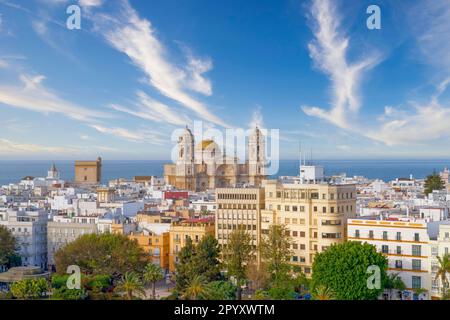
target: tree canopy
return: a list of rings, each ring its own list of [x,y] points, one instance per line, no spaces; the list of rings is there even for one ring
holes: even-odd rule
[[[252,253],[251,238],[250,234],[242,229],[237,229],[231,233],[226,249],[224,253],[224,262],[229,276],[235,277],[238,289],[237,292],[237,299],[240,300],[241,298],[241,281],[245,279],[247,274],[248,265],[250,261],[254,258]]]
[[[366,243],[354,242],[350,241],[342,244],[336,244],[331,246],[327,250],[316,255],[313,265],[312,285],[314,293],[316,288],[322,286],[332,293],[333,298],[340,300],[367,300],[376,299],[383,290],[386,279],[387,259],[381,254],[377,252],[374,246]],[[372,274],[367,272],[369,266],[378,266],[380,270],[380,288],[370,288],[367,283],[369,278]]]
[[[260,247],[261,255],[273,280],[283,279],[287,276],[290,269],[289,261],[292,253],[290,249],[290,245],[292,240],[288,234],[288,229],[283,225],[273,225],[269,227],[269,234],[262,238]]]
[[[206,283],[218,280],[220,279],[220,263],[218,259],[220,252],[217,240],[212,236],[206,236],[195,246],[190,238],[188,238],[184,247],[180,251],[178,255],[178,262],[176,265],[176,290],[180,293],[184,292],[196,276],[201,276],[202,281]]]
[[[0,267],[5,266],[9,268],[14,266],[21,265],[20,257],[18,256],[16,251],[17,247],[16,240],[12,233],[5,227],[0,225]]]
[[[434,172],[434,173],[426,177],[424,188],[426,189],[424,191],[426,195],[433,192],[435,190],[441,190],[445,188],[445,184],[440,175]]]
[[[135,241],[130,239],[125,236],[116,234],[89,234],[80,237],[76,240],[58,251],[55,255],[55,261],[57,273],[61,274],[65,274],[68,266],[72,265],[76,265],[80,267],[82,273],[86,274],[119,276],[131,271],[142,272],[149,259],[148,255],[145,252]]]

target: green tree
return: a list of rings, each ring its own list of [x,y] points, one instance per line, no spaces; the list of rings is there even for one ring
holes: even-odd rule
[[[16,282],[12,284],[10,289],[12,294],[16,299],[25,300],[33,300],[42,298],[46,296],[49,289],[49,285],[46,279],[42,278],[37,279],[27,279]]]
[[[52,296],[51,296],[53,300],[83,300],[87,299],[88,295],[87,291],[83,287],[79,289],[67,289],[67,281],[70,275],[66,275],[62,276],[56,274],[51,277]]]
[[[389,296],[391,300],[393,296],[393,290],[397,290],[402,291],[406,289],[406,285],[405,284],[402,280],[398,273],[392,273],[387,276],[384,287],[385,289],[389,290]]]
[[[16,240],[12,233],[4,226],[0,225],[0,271],[1,267],[5,267],[10,268],[10,267],[19,266],[21,263],[20,258],[17,254],[17,247]]]
[[[220,252],[218,242],[213,235],[208,235],[202,239],[195,248],[195,255],[193,261],[194,266],[196,273],[202,275],[209,282],[218,280],[220,277],[220,265],[219,256]]]
[[[55,255],[55,261],[57,272],[64,275],[69,265],[78,265],[83,274],[104,275],[112,275],[116,277],[124,274],[128,271],[132,271],[141,273],[149,260],[148,256],[142,248],[136,242],[123,235],[106,233],[108,234],[90,234],[79,237],[78,239],[59,250]]]
[[[178,254],[178,263],[176,264],[175,277],[175,281],[176,285],[175,289],[180,293],[182,293],[188,285],[191,280],[195,274],[195,267],[193,261],[196,253],[195,248],[191,239],[187,238],[185,245]]]
[[[424,189],[425,194],[428,195],[428,194],[433,192],[433,190],[441,190],[445,188],[445,184],[443,180],[441,179],[440,175],[434,172],[434,173],[428,176],[427,177],[425,181]]]
[[[143,278],[146,283],[148,283],[152,285],[152,298],[156,300],[156,282],[164,279],[164,275],[163,271],[160,266],[156,265],[152,263],[148,263],[144,271]]]
[[[291,239],[288,233],[290,231],[283,225],[273,225],[269,227],[269,234],[262,238],[260,247],[261,255],[267,265],[268,271],[271,275],[273,281],[281,280],[286,278],[290,269],[289,262],[292,253],[290,249]]]
[[[441,286],[442,296],[445,296],[448,291],[449,285],[448,279],[447,277],[447,273],[450,273],[450,255],[446,253],[443,257],[437,256],[438,262],[438,268],[436,274],[436,278],[434,279],[440,279]]]
[[[386,281],[387,258],[377,252],[374,246],[366,243],[354,242],[350,241],[342,244],[331,245],[325,252],[318,253],[315,257],[313,265],[312,284],[313,291],[321,285],[329,288],[333,293],[335,299],[342,300],[366,300],[375,299],[380,295],[383,290],[383,285]],[[379,288],[371,288],[368,284],[369,277],[373,275],[367,272],[369,266],[378,266],[380,270],[380,284]]]
[[[228,272],[228,276],[233,276],[236,280],[237,287],[236,298],[237,300],[241,300],[242,296],[242,281],[246,279],[248,263],[253,259],[251,240],[250,234],[245,231],[241,229],[237,229],[230,234],[225,252],[224,253],[224,263]]]
[[[184,292],[183,298],[187,300],[194,300],[203,299],[207,298],[210,293],[209,291],[209,287],[207,285],[207,281],[204,276],[199,275],[195,275],[190,281]]]
[[[314,300],[332,300],[334,299],[334,295],[333,290],[328,287],[324,285],[319,285],[315,287],[315,288],[312,296]]]
[[[234,300],[236,296],[237,287],[234,285],[229,281],[214,281],[207,284],[207,288],[206,290],[207,294],[203,295],[203,299],[204,298],[208,300]]]
[[[206,236],[201,240],[197,246],[195,246],[190,238],[188,238],[184,246],[180,251],[178,255],[178,262],[176,266],[175,278],[176,282],[176,290],[181,293],[182,293],[195,276],[199,275],[203,277],[205,281],[209,282],[219,280],[220,278],[220,264],[218,258],[220,253],[217,240],[210,236]]]
[[[125,293],[128,300],[133,300],[135,296],[135,293],[142,295],[145,295],[144,287],[142,282],[138,275],[136,273],[132,272],[127,272],[122,278],[119,282],[115,289],[117,292],[121,292]]]

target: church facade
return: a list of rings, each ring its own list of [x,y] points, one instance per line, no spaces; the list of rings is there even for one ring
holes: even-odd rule
[[[247,158],[245,162],[241,163],[237,157],[228,157],[212,139],[204,140],[196,145],[194,136],[190,130],[186,128],[178,141],[178,158],[176,163],[164,165],[164,174],[165,182],[179,189],[194,191],[205,191],[209,189],[232,187],[247,185],[255,186],[259,186],[266,177],[265,172],[265,138],[259,128],[254,129],[249,136],[247,146]]]

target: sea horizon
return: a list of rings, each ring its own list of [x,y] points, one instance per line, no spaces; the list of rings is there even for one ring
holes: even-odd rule
[[[438,172],[450,165],[450,159],[335,159],[331,160],[317,159],[312,163],[324,166],[326,175],[345,174],[350,177],[355,176],[362,176],[372,179],[379,179],[385,181],[390,181],[397,178],[414,176],[414,178],[421,179],[434,172]],[[0,185],[19,182],[25,176],[45,177],[50,166],[54,163],[60,173],[62,180],[72,181],[74,177],[74,160],[0,160]],[[104,184],[111,180],[119,178],[131,179],[135,176],[163,176],[163,165],[172,161],[170,160],[102,160],[102,183]],[[275,178],[281,176],[295,176],[299,174],[299,160],[280,160],[278,173],[270,177]]]

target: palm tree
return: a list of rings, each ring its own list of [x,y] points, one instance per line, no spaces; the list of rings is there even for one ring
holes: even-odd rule
[[[193,277],[189,284],[185,290],[184,295],[184,299],[191,300],[196,300],[203,297],[207,296],[208,292],[207,283],[206,284],[206,279],[202,276],[196,275],[198,276]]]
[[[149,263],[145,268],[143,276],[144,282],[152,284],[152,298],[156,300],[156,282],[164,279],[164,275],[163,271],[159,266],[152,263]]]
[[[332,290],[332,289],[327,286],[323,285],[320,285],[315,288],[314,293],[313,295],[315,300],[333,300],[334,298],[334,294]]]
[[[442,290],[442,296],[445,296],[447,292],[449,284],[447,277],[447,273],[450,273],[450,258],[449,254],[446,254],[442,257],[437,256],[438,262],[439,264],[435,279],[439,279],[441,280]]]
[[[406,289],[406,285],[405,284],[402,280],[398,273],[388,274],[387,280],[384,288],[389,290],[389,297],[391,300],[393,295],[392,292],[395,289],[401,291],[402,291]]]
[[[137,274],[133,272],[127,272],[122,279],[121,279],[116,288],[119,292],[125,292],[128,300],[132,300],[134,297],[134,293],[145,294],[144,288],[142,282]]]
[[[416,288],[415,287],[414,292],[417,296],[419,300],[421,298],[419,297],[423,294],[427,292],[427,290],[423,288]]]

